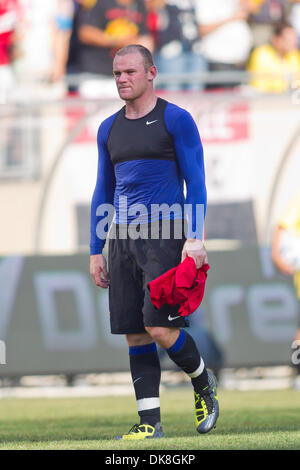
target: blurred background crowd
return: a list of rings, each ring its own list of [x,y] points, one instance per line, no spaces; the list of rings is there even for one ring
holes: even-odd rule
[[[2,101],[16,89],[16,85],[44,83],[49,85],[63,82],[69,92],[79,92],[86,96],[97,96],[101,83],[101,94],[113,94],[112,71],[112,59],[117,49],[130,43],[141,43],[153,52],[160,76],[179,77],[177,81],[167,79],[161,81],[161,88],[178,89],[207,89],[232,87],[247,83],[263,92],[282,92],[288,89],[300,73],[300,0],[53,0],[49,1],[27,0],[0,0],[0,82]]]

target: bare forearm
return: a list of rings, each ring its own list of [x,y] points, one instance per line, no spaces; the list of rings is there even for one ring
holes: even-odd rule
[[[79,38],[82,43],[89,45],[101,47],[119,47],[121,43],[120,38],[115,38],[107,34],[102,30],[91,26],[85,25],[79,28]]]
[[[69,45],[71,35],[71,31],[57,31],[55,35],[54,42],[54,55],[55,63],[59,65],[62,70],[65,69],[68,57]]]
[[[66,72],[66,67],[68,58],[69,50],[69,46],[71,34],[71,30],[61,30],[54,26],[52,33],[52,41],[53,59],[52,68],[50,72],[50,80],[54,82],[63,78]]]
[[[200,36],[204,36],[213,32],[221,27],[234,21],[243,20],[241,21],[246,21],[248,17],[250,12],[251,12],[249,8],[243,7],[244,8],[239,8],[232,16],[223,20],[216,22],[207,24],[203,24],[199,23],[199,27],[198,25]]]
[[[133,36],[114,37],[106,33],[102,30],[98,28],[91,26],[87,25],[83,25],[79,30],[79,37],[81,42],[88,45],[100,47],[113,48],[120,48],[125,46],[128,44],[135,42],[143,45],[153,51],[153,41],[149,35]]]
[[[198,29],[199,27],[199,32],[201,36],[204,36],[213,32],[218,29],[222,26],[230,22],[231,20],[232,19],[228,19],[217,22],[208,24],[199,24]]]

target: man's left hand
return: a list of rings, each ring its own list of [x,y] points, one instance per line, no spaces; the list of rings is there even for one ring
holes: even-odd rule
[[[182,252],[181,261],[185,261],[183,260],[188,256],[194,259],[196,266],[197,269],[201,268],[204,264],[208,264],[208,259],[206,250],[202,241],[198,239],[187,239],[184,245]]]

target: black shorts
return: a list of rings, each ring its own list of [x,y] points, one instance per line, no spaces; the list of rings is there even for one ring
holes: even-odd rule
[[[128,237],[122,240],[120,233],[127,230],[126,226],[115,225],[117,233],[116,238],[109,238],[109,247],[108,266],[110,278],[109,299],[111,333],[116,334],[130,334],[145,333],[145,327],[157,326],[164,327],[183,327],[188,326],[187,318],[178,316],[179,305],[175,306],[163,305],[160,309],[156,309],[150,300],[150,294],[147,284],[170,269],[178,265],[181,261],[181,254],[185,239],[183,226],[184,222],[178,219],[175,223],[181,225],[183,234],[180,239],[175,239],[174,234],[174,221],[171,221],[170,237],[166,239],[160,224],[158,230],[158,239],[151,238],[149,225],[144,226],[144,234],[148,232],[148,237],[135,239]]]

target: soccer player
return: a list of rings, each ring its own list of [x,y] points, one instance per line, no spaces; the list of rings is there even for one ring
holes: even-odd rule
[[[133,426],[128,433],[116,437],[120,439],[134,439],[157,438],[164,436],[161,424],[159,390],[161,371],[156,344],[165,349],[172,360],[191,377],[195,400],[195,425],[199,433],[209,432],[215,425],[219,412],[215,377],[206,368],[193,339],[183,327],[187,326],[185,319],[178,314],[178,307],[163,305],[158,311],[151,302],[148,283],[170,269],[176,266],[188,256],[193,258],[198,268],[207,263],[207,255],[202,239],[203,226],[197,226],[197,205],[207,206],[202,144],[195,122],[187,111],[158,97],[154,91],[153,82],[157,73],[150,51],[141,45],[129,45],[117,51],[113,63],[113,72],[120,98],[125,101],[125,106],[101,123],[97,137],[99,158],[97,179],[91,206],[90,272],[95,285],[109,289],[109,299],[111,330],[112,334],[125,334],[129,348],[130,366],[140,423]],[[102,252],[105,241],[101,227],[106,224],[110,205],[115,207],[115,221],[110,227],[108,265]],[[189,204],[192,209],[187,214],[187,230],[178,239],[178,227],[184,227],[184,213],[180,209]],[[164,224],[167,220],[170,225],[170,236],[164,236]],[[162,204],[175,210],[169,212],[157,210]],[[185,199],[183,188],[185,180],[187,192]],[[153,227],[157,229],[154,237],[152,231]],[[141,236],[137,237],[137,225]]]

